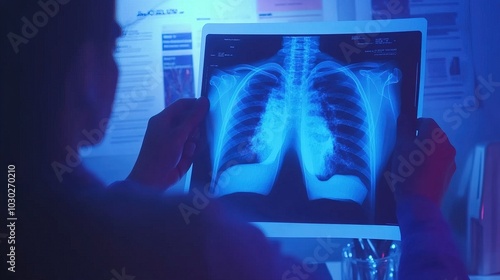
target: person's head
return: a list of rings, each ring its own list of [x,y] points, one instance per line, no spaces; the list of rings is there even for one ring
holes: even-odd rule
[[[21,152],[25,159],[35,164],[47,163],[64,156],[65,147],[81,143],[83,130],[105,129],[105,121],[109,118],[116,88],[118,72],[113,56],[116,38],[121,34],[121,30],[115,21],[115,0],[24,0],[6,4],[10,17],[6,19],[4,39],[12,73],[10,79],[10,90],[21,93],[17,100],[20,104],[21,134]],[[79,147],[70,147],[76,151]]]

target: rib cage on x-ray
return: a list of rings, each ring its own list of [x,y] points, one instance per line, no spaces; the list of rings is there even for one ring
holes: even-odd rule
[[[219,87],[223,85],[222,79],[234,79],[233,96],[227,116],[223,116],[224,120],[219,147],[215,150],[213,187],[217,185],[220,175],[229,168],[236,165],[251,164],[263,164],[276,161],[282,152],[292,148],[302,155],[302,166],[321,181],[326,181],[335,175],[349,175],[357,177],[368,190],[371,182],[369,134],[370,128],[367,119],[366,102],[361,96],[359,82],[349,67],[341,65],[331,57],[322,53],[319,49],[319,38],[306,36],[291,36],[283,38],[283,47],[276,55],[260,65],[239,65],[229,70],[220,71],[213,76],[210,82],[212,87]]]
[[[329,61],[320,63],[311,74],[312,78],[309,97],[310,101],[306,103],[309,107],[307,121],[317,120],[327,127],[331,135],[331,142],[317,143],[313,140],[311,145],[312,153],[324,156],[324,165],[314,173],[321,180],[327,180],[335,174],[352,175],[357,176],[368,188],[370,172],[368,161],[368,141],[365,105],[362,100],[353,79],[344,73],[345,68],[333,62]],[[313,130],[317,128],[313,122],[303,128]],[[318,132],[320,137],[330,136],[326,130]]]

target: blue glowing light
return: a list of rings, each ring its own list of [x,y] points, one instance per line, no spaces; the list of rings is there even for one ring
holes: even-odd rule
[[[309,199],[325,198],[354,201],[361,204],[369,192],[372,196],[378,172],[388,157],[387,149],[395,140],[395,135],[386,135],[395,125],[399,114],[398,85],[402,77],[401,71],[391,64],[378,62],[367,62],[343,65],[330,56],[320,51],[319,36],[284,36],[281,50],[274,56],[264,61],[239,65],[217,70],[210,80],[209,96],[212,106],[210,118],[213,142],[210,147],[214,173],[211,184],[211,190],[219,195],[245,191],[266,194],[270,192],[286,151],[293,150],[298,155]],[[238,178],[239,171],[243,166],[256,172],[258,178]]]

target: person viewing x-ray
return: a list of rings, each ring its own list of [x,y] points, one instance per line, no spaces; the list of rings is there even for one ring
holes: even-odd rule
[[[199,143],[196,132],[209,109],[208,100],[204,98],[179,100],[151,119],[136,163],[128,178],[108,188],[81,164],[65,170],[61,180],[54,171],[54,162],[64,162],[68,157],[67,147],[77,147],[83,138],[82,131],[99,128],[110,115],[116,87],[118,72],[113,56],[116,38],[120,35],[120,29],[113,17],[115,5],[113,0],[31,1],[5,1],[1,3],[2,10],[10,12],[2,19],[1,34],[19,33],[22,18],[40,11],[39,5],[50,5],[52,10],[58,9],[58,14],[30,40],[11,42],[8,36],[2,36],[2,84],[2,105],[9,104],[5,111],[10,131],[18,131],[20,137],[8,142],[16,144],[5,150],[6,159],[16,165],[18,190],[16,198],[17,215],[15,272],[1,271],[19,279],[112,279],[117,271],[137,279],[282,279],[283,273],[297,262],[286,257],[254,227],[233,216],[232,211],[214,201],[187,226],[178,211],[179,202],[190,198],[171,199],[162,195],[163,191],[181,178],[190,166]],[[467,279],[466,274],[439,210],[439,203],[454,171],[454,149],[446,139],[433,155],[396,192],[401,223],[403,254],[401,261],[401,279]],[[406,157],[414,148],[414,130],[398,135],[396,153]],[[432,120],[424,119],[419,122],[419,138],[429,137],[439,127]]]

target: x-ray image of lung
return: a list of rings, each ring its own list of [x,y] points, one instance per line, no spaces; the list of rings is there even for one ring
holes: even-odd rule
[[[310,200],[325,198],[334,200],[351,201],[361,204],[374,193],[375,185],[381,169],[386,163],[395,141],[395,127],[400,111],[399,84],[402,78],[402,70],[392,61],[364,61],[347,64],[339,61],[321,50],[320,36],[283,36],[280,50],[270,57],[249,63],[241,63],[215,69],[209,80],[207,91],[211,104],[207,128],[212,169],[210,189],[216,197],[239,192],[247,192],[268,195],[282,167],[285,153],[291,151],[296,153],[302,173],[303,182]]]

